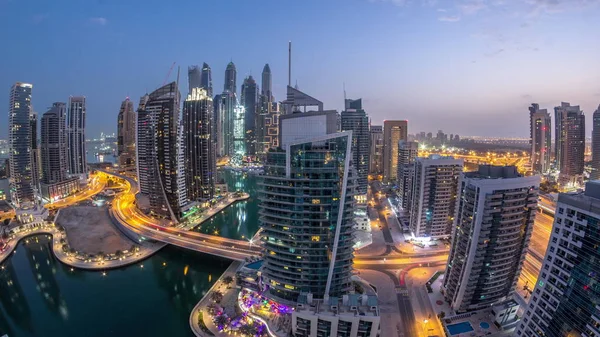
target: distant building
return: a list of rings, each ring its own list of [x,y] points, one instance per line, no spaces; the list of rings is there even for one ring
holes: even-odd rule
[[[17,82],[11,88],[9,99],[9,148],[10,180],[11,200],[15,206],[20,207],[24,206],[28,203],[35,202],[35,198],[32,167],[31,148],[32,133],[30,120],[30,116],[32,112],[31,102],[32,84]]]
[[[235,65],[232,61],[227,65],[225,73],[224,92],[229,92],[235,94],[236,94],[236,87],[237,87],[236,83],[237,73]]]
[[[358,185],[358,193],[366,195],[368,186],[368,178],[370,159],[369,152],[370,148],[369,144],[370,140],[369,121],[368,115],[362,108],[362,99],[353,100],[345,99],[345,110],[341,114],[341,131],[352,131],[352,157],[353,165],[357,171]]]
[[[464,163],[463,159],[456,159],[452,157],[442,157],[438,155],[432,155],[427,158],[415,158],[414,165],[413,188],[411,193],[410,212],[410,229],[414,237],[421,238],[445,238],[450,236],[455,213],[458,191],[459,178],[462,172]]]
[[[119,165],[123,168],[133,167],[135,163],[135,141],[136,117],[133,103],[128,97],[122,102],[118,116],[117,149],[117,154],[119,157]]]
[[[214,130],[215,132],[214,137],[215,139],[217,156],[232,156],[234,153],[234,121],[235,109],[237,105],[237,100],[235,94],[231,92],[223,92],[222,94],[216,95],[213,104],[215,126]]]
[[[535,173],[546,173],[550,170],[551,140],[551,119],[549,114],[546,109],[539,109],[539,105],[534,103],[529,107],[530,117],[530,140],[531,144],[530,157],[532,168]]]
[[[383,174],[383,144],[384,146],[383,137],[383,126],[370,125],[370,158],[369,173],[377,175]]]
[[[409,211],[410,209],[412,195],[415,165],[413,165],[418,154],[418,142],[408,142],[404,140],[400,140],[398,147],[398,153],[398,184],[401,201],[401,205],[404,210]]]
[[[555,144],[555,153],[557,161],[557,166],[559,167],[562,181],[570,181],[583,174],[584,167],[585,145],[585,117],[579,106],[572,106],[568,103],[562,102],[560,107],[555,107],[555,118],[556,126],[555,133],[556,137]]]
[[[281,114],[283,109],[281,104],[275,101],[272,92],[272,80],[270,67],[267,63],[263,68],[262,77],[261,92],[257,114],[257,124],[256,128],[257,136],[257,154],[265,154],[269,149],[278,147],[279,145],[278,140],[279,136],[278,132],[279,128],[279,117]]]
[[[202,67],[200,83],[200,88],[202,88],[206,90],[208,96],[212,98],[213,96],[212,78],[212,74],[210,66],[205,62]],[[190,88],[189,91],[191,93],[193,88]]]
[[[287,87],[286,98],[282,103],[284,110],[284,114],[291,114],[297,112],[303,112],[312,111],[316,109],[318,111],[323,111],[323,102],[301,91],[297,88],[292,87],[288,85]]]
[[[241,90],[241,105],[243,105],[245,111],[244,118],[246,153],[248,155],[256,155],[257,137],[257,119],[258,91],[258,87],[256,82],[252,76],[245,78]]]
[[[495,166],[481,165],[478,172],[462,173],[458,205],[452,233],[452,245],[450,250],[446,272],[443,283],[444,295],[453,310],[463,312],[487,308],[512,296],[521,270],[533,228],[533,224],[537,210],[537,202],[540,180],[539,176],[520,176],[514,166]]]
[[[213,198],[215,191],[216,165],[215,144],[212,139],[213,131],[213,103],[212,99],[203,88],[193,88],[191,94],[188,96],[183,105],[183,131],[185,170],[187,197],[190,201],[206,201]]]
[[[311,293],[302,293],[299,298],[295,309],[292,313],[292,335],[296,337],[316,337],[323,336],[358,337],[375,337],[379,335],[380,318],[377,295],[371,295],[347,294],[342,296],[341,301],[339,297],[331,297],[321,300],[313,299]]]
[[[150,95],[142,97],[140,107],[138,111],[137,134],[137,166],[139,187],[141,196],[147,197],[149,201],[149,208],[154,214],[177,221],[180,214],[180,210],[186,191],[180,188],[181,175],[184,172],[179,172],[181,158],[179,154],[181,153],[178,142],[179,134],[179,107],[180,95],[176,82],[171,82],[154,91]]]
[[[77,176],[81,178],[87,177],[86,143],[85,138],[86,112],[86,98],[82,96],[75,97],[71,96],[69,100],[67,120],[67,130],[69,173],[72,176]]]
[[[201,71],[198,65],[193,65],[188,67],[188,93],[192,93],[191,92],[193,88],[198,88],[202,87],[202,78]]]
[[[590,180],[596,180],[600,179],[600,105],[593,115],[592,136],[592,154],[591,167]]]
[[[544,336],[549,337],[580,336],[591,337],[600,335],[600,291],[598,285],[598,262],[600,258],[598,231],[600,231],[600,181],[591,181],[586,184],[584,192],[577,193],[559,194],[553,227],[545,258],[527,309],[517,329],[516,336]]]
[[[383,130],[383,140],[384,144],[383,149],[383,181],[389,183],[396,183],[397,177],[398,144],[400,140],[408,140],[408,136],[407,132],[408,126],[408,122],[399,120],[385,120]]]
[[[282,148],[267,153],[263,180],[259,185],[261,239],[263,243],[264,259],[262,275],[266,296],[296,302],[301,292],[312,292],[316,298],[340,296],[349,292],[352,287],[350,278],[352,274],[354,198],[356,191],[356,178],[351,164],[351,132],[337,133],[328,126],[335,125],[336,112],[316,111],[281,116]],[[301,131],[307,132],[303,138]]]

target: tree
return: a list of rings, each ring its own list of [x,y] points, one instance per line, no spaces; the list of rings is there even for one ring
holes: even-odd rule
[[[228,322],[228,318],[224,315],[219,315],[215,317],[214,321],[215,325],[220,328],[224,328]]]
[[[115,254],[117,258],[120,258],[123,254],[124,253],[120,250],[117,250]]]
[[[223,282],[225,285],[229,285],[234,281],[232,277],[228,275],[223,278]]]
[[[214,302],[219,303],[220,303],[223,298],[223,294],[219,291],[215,291],[211,294],[211,298]]]
[[[444,319],[445,315],[446,315],[444,311],[441,311],[438,315],[440,319]]]
[[[254,337],[258,332],[258,330],[254,324],[246,324],[241,327],[239,331],[244,335]]]
[[[75,254],[76,252],[76,250],[74,248],[70,248],[69,252],[72,254]]]
[[[8,226],[10,223],[11,219],[7,219],[9,218],[5,219],[4,220],[3,222],[4,226]]]

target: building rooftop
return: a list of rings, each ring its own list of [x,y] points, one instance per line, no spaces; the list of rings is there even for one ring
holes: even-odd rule
[[[480,165],[478,171],[465,173],[465,176],[469,178],[494,179],[518,178],[523,176],[519,174],[516,166],[506,166],[484,165]]]
[[[378,300],[376,295],[352,294],[343,295],[341,302],[339,297],[327,297],[324,299],[313,299],[313,295],[310,293],[300,293],[297,301],[296,312],[308,311],[317,314],[364,316],[379,316]]]

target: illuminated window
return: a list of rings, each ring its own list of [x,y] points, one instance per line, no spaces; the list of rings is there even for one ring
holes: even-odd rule
[[[312,204],[320,204],[320,199],[312,199]]]
[[[294,290],[295,288],[296,287],[287,284],[284,286],[287,290],[288,289]]]
[[[320,236],[312,236],[311,239],[313,242],[317,242],[320,241]]]

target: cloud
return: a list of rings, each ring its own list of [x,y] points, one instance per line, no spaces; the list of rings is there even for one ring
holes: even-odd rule
[[[522,96],[521,94],[521,99],[527,100],[531,100],[533,98],[532,95],[528,94],[523,94]]]
[[[447,12],[447,10],[442,8],[438,8],[437,11],[438,12]]]
[[[32,15],[31,21],[35,24],[39,24],[46,20],[49,16],[49,14],[45,13],[41,13],[43,14],[37,14],[33,16]]]
[[[529,10],[528,17],[534,17],[538,16],[542,14],[552,14],[561,13],[570,10],[580,10],[589,8],[600,4],[600,0],[526,0],[525,3],[529,6]]]
[[[456,22],[460,21],[461,18],[458,16],[442,16],[444,17],[439,17],[438,20],[444,22]]]
[[[476,14],[478,12],[486,8],[488,8],[487,7],[486,3],[482,0],[470,0],[459,5],[460,10],[465,14],[468,15]]]
[[[487,57],[494,57],[504,52],[506,50],[502,48],[500,49],[499,49],[495,51],[489,53],[483,54]]]
[[[102,17],[92,17],[94,18],[90,18],[89,21],[90,23],[99,25],[103,26],[107,24],[108,22],[108,20],[106,18]]]

